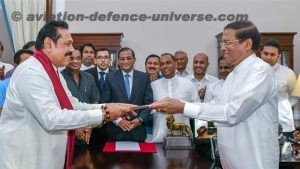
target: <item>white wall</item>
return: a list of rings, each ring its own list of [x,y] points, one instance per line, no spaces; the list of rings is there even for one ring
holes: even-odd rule
[[[206,0],[184,0],[186,1],[176,0],[171,1],[151,0],[136,1],[130,0],[103,0],[99,1],[93,0],[85,0],[83,5],[81,0],[65,0],[65,10],[70,14],[74,14],[83,13],[87,15],[97,12],[106,14],[110,11],[120,14],[125,13],[149,14],[158,13],[169,13],[173,11],[176,13],[191,13],[205,14],[210,13],[216,15],[224,13],[225,14],[248,14],[248,19],[255,23],[258,28],[261,32],[300,32],[300,14],[299,9],[300,1],[294,0],[286,0],[276,1],[268,0],[263,2],[261,1],[245,0],[241,1],[231,0],[227,1],[217,0],[210,1]],[[202,52],[207,53],[210,58],[210,66],[207,73],[217,75],[217,47],[215,35],[221,32],[228,21],[196,22],[198,21],[190,22],[155,22],[151,21],[139,22],[119,22],[81,21],[75,22],[69,22],[71,31],[75,33],[94,32],[92,33],[107,32],[123,32],[124,34],[122,45],[130,47],[135,50],[137,57],[136,69],[144,70],[144,61],[146,56],[153,53],[160,54],[164,52],[168,52],[173,53],[177,50],[186,50],[191,60],[197,52]],[[300,73],[300,33],[295,36],[294,42],[295,46],[294,51],[294,65],[296,73]],[[191,61],[189,66],[191,69]]]
[[[253,21],[261,32],[298,32],[294,39],[294,69],[297,75],[300,71],[300,12],[297,12],[300,5],[300,1],[294,0],[267,0],[263,1],[251,0],[197,0],[126,0],[57,0],[54,11],[61,10],[58,6],[62,7],[65,6],[65,11],[69,14],[76,14],[83,13],[86,15],[93,14],[96,12],[106,14],[110,11],[120,14],[124,13],[133,14],[135,13],[140,14],[144,13],[148,15],[159,13],[169,13],[173,11],[178,14],[181,13],[213,14],[215,16],[222,13],[227,14],[248,14],[249,20]],[[91,22],[87,21],[69,22],[71,31],[75,33],[83,33],[92,32],[96,33],[111,32],[123,32],[124,34],[122,45],[130,47],[135,50],[137,57],[136,69],[144,70],[144,61],[146,56],[153,53],[160,54],[164,52],[168,52],[173,53],[177,50],[186,50],[191,60],[197,52],[203,52],[208,54],[210,58],[210,66],[207,73],[217,75],[217,47],[215,35],[222,32],[224,26],[230,22],[226,21],[198,22],[197,21],[191,22],[156,22],[152,21],[138,22],[111,22],[113,21],[103,22],[97,21]],[[0,39],[4,45],[5,49],[2,60],[12,63],[13,52],[9,40],[8,35],[2,13],[2,9],[0,7]],[[191,68],[191,61],[188,66]],[[57,4],[62,2],[62,6]]]

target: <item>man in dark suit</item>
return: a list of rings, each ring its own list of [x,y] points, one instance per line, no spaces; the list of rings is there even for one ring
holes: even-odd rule
[[[104,88],[106,74],[114,70],[110,68],[109,69],[111,62],[111,54],[109,50],[105,48],[101,48],[96,51],[96,55],[94,59],[95,67],[85,70],[89,73],[94,77],[94,79],[98,88],[99,93],[100,97],[100,103],[104,103],[101,98],[101,95]]]
[[[100,103],[104,103],[102,97],[102,93],[104,88],[105,82],[105,78],[107,74],[108,73],[114,70],[110,68],[109,69],[111,62],[111,54],[109,50],[105,48],[101,48],[96,51],[96,55],[94,59],[94,62],[96,66],[92,68],[86,70],[86,72],[90,73],[94,78],[97,87],[99,92],[100,98]],[[106,130],[106,125],[105,125],[100,128],[94,128],[91,135],[90,141],[90,145],[99,145],[107,141]]]
[[[152,89],[150,83],[150,78],[146,73],[139,71],[133,69],[136,60],[135,55],[133,50],[129,48],[122,48],[118,53],[118,65],[120,69],[110,73],[106,77],[106,84],[102,94],[103,97],[101,98],[103,102],[113,102],[130,103],[138,105],[142,105],[149,104],[153,102],[153,94]],[[108,138],[111,141],[144,141],[146,138],[146,126],[144,122],[147,118],[150,112],[150,109],[142,109],[136,111],[137,116],[132,116],[129,120],[120,118],[112,122],[107,124],[107,128]]]

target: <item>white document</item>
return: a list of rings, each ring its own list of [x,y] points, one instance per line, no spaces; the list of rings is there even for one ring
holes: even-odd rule
[[[140,147],[138,142],[128,141],[117,141],[116,144],[116,151],[140,151]]]

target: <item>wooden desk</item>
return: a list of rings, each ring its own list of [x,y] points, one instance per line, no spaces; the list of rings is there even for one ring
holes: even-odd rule
[[[157,153],[150,154],[136,153],[103,153],[102,150],[103,146],[87,148],[87,147],[76,148],[76,150],[73,162],[73,169],[221,169],[221,166],[215,165],[206,153],[209,151],[209,148],[202,144],[198,145],[196,150],[164,150],[161,144],[157,144]],[[300,169],[300,160],[296,160],[292,158],[286,158],[280,160],[280,169]]]
[[[157,144],[157,153],[150,154],[136,153],[102,153],[102,147],[97,147],[86,149],[88,148],[81,148],[76,150],[73,162],[74,166],[73,169],[121,169],[191,169],[209,169],[212,164],[212,161],[205,157],[200,156],[196,151],[192,150],[164,150],[161,144]]]

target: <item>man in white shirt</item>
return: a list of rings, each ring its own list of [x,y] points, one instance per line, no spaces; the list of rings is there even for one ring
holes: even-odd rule
[[[194,74],[192,74],[186,77],[188,79],[193,83],[196,90],[198,94],[198,96],[201,102],[203,103],[206,90],[207,85],[208,85],[213,82],[219,80],[216,77],[206,74],[207,69],[209,65],[209,60],[207,55],[203,53],[198,53],[194,56],[193,61],[193,66]],[[192,122],[192,127],[194,131],[195,134],[197,130],[197,129],[203,126],[206,127],[208,127],[208,123],[206,121],[194,119],[194,125]]]
[[[204,102],[208,102],[212,100],[217,97],[218,93],[220,92],[225,80],[226,80],[227,76],[231,73],[234,68],[235,67],[229,64],[228,64],[223,56],[221,56],[218,60],[219,65],[218,63],[219,80],[213,82],[207,85],[204,98]]]
[[[178,99],[189,102],[194,102],[199,100],[196,90],[193,86],[192,82],[184,78],[179,77],[175,76],[176,64],[175,59],[173,55],[168,53],[165,53],[161,55],[160,61],[161,71],[164,77],[153,82],[151,84],[153,92],[153,101],[157,101],[167,97],[172,98]],[[153,113],[153,123],[154,121],[153,130],[153,137],[152,142],[163,142],[165,136],[167,136],[166,116],[165,114],[157,113]],[[186,117],[181,114],[174,115],[175,121],[187,124],[190,127],[190,118]]]
[[[71,34],[68,30],[68,24],[63,21],[50,21],[39,31],[36,42],[36,51],[33,56],[28,59],[18,66],[11,78],[10,84],[7,91],[6,100],[0,120],[0,169],[18,169],[22,168],[31,169],[63,169],[65,164],[65,169],[71,169],[75,137],[73,129],[89,126],[96,125],[116,119],[124,115],[131,110],[130,105],[126,104],[114,104],[102,105],[81,103],[75,98],[71,94],[62,75],[57,70],[58,67],[65,66],[70,62],[68,56],[74,49],[72,45],[73,41]]]
[[[176,75],[180,77],[185,77],[191,74],[192,74],[190,70],[188,69],[187,68],[188,61],[188,57],[186,52],[181,50],[179,50],[174,53],[176,54],[174,54],[177,66]]]
[[[238,21],[229,24],[225,27],[220,45],[225,58],[228,63],[235,66],[234,70],[229,75],[226,79],[222,88],[217,98],[208,103],[185,103],[174,99],[166,98],[149,106],[156,109],[161,112],[174,113],[183,112],[183,114],[189,117],[216,122],[218,123],[217,127],[218,145],[222,167],[225,169],[275,169],[279,167],[278,119],[277,96],[278,86],[274,72],[271,67],[254,54],[258,50],[260,42],[260,34],[254,24],[249,21]]]
[[[6,63],[0,61],[0,80],[3,80],[5,74],[9,71],[14,68],[13,65]],[[1,42],[0,40],[0,58],[1,58],[3,53],[4,47]]]
[[[94,61],[96,50],[93,44],[91,43],[86,43],[82,45],[79,50],[80,50],[82,57],[82,64],[80,70],[86,70],[94,67]]]
[[[199,53],[195,55],[193,59],[193,67],[194,73],[186,77],[188,79],[192,81],[198,93],[200,100],[203,101],[205,93],[206,87],[209,84],[219,79],[215,77],[207,74],[206,73],[207,69],[209,65],[209,60],[207,55],[203,53]]]
[[[292,98],[291,94],[295,86],[296,82],[296,76],[294,72],[289,68],[285,66],[279,64],[278,62],[281,56],[280,53],[281,44],[278,41],[274,39],[270,39],[265,42],[262,47],[261,54],[261,58],[266,62],[270,64],[275,72],[277,80],[279,84],[278,103],[279,123],[281,124],[283,133],[284,132],[291,132],[295,130],[293,114],[292,105],[293,107],[296,103],[296,99]]]

